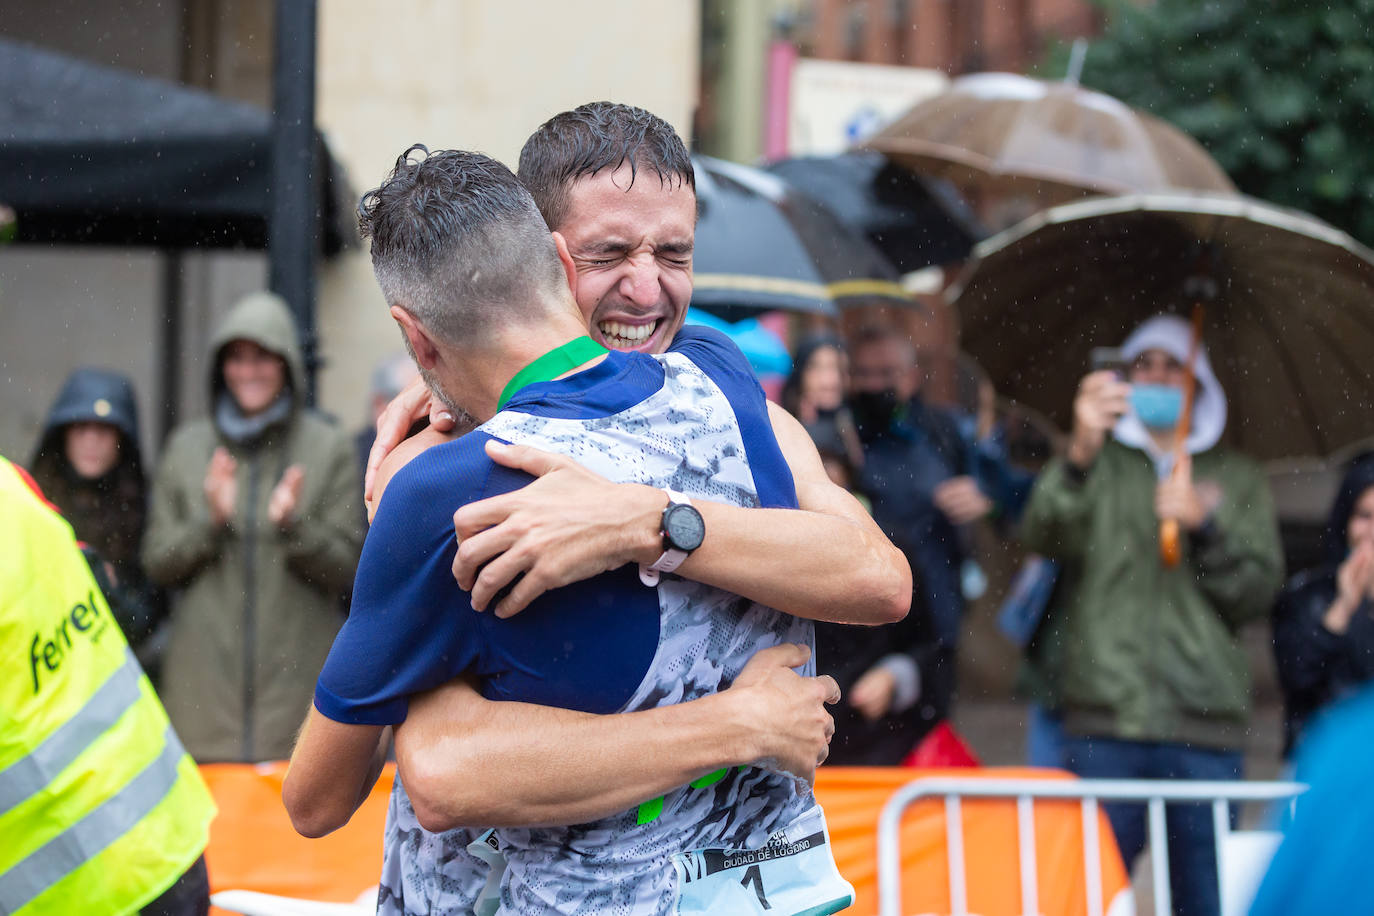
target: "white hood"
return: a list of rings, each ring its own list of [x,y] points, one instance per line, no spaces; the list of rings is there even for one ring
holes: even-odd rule
[[[1219,442],[1225,427],[1228,409],[1225,395],[1213,371],[1204,345],[1200,344],[1194,366],[1196,387],[1190,431],[1186,444],[1188,453],[1197,454],[1211,448]],[[1183,363],[1187,361],[1192,330],[1190,323],[1178,317],[1166,315],[1151,318],[1135,329],[1122,345],[1122,354],[1128,365],[1143,352],[1153,349],[1164,351]],[[1154,459],[1161,474],[1167,473],[1172,463],[1172,452],[1160,454],[1149,432],[1131,410],[1118,421],[1113,433],[1116,439],[1126,445],[1146,451]]]

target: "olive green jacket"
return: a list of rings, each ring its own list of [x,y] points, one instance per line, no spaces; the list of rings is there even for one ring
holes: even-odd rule
[[[1249,671],[1237,634],[1242,626],[1267,614],[1282,580],[1283,566],[1274,509],[1265,478],[1256,463],[1220,446],[1193,456],[1193,479],[1219,486],[1222,499],[1207,524],[1197,533],[1185,536],[1183,559],[1175,569],[1166,568],[1159,557],[1159,523],[1153,508],[1158,476],[1147,454],[1110,440],[1086,475],[1076,473],[1062,459],[1052,463],[1036,483],[1022,521],[1022,538],[1029,549],[1062,562],[1064,577],[1049,616],[1033,648],[1031,663],[1045,679],[1071,733],[1148,741],[1182,742],[1227,749],[1241,748],[1249,709]]]
[[[333,423],[299,405],[304,376],[291,318],[277,298],[261,295],[248,298],[227,315],[210,347],[212,405],[220,390],[219,350],[232,339],[249,339],[287,359],[296,403],[289,416],[247,447],[230,442],[211,419],[196,420],[176,430],[169,439],[154,480],[143,558],[149,577],[177,590],[172,604],[170,637],[163,668],[161,697],[185,746],[198,761],[254,761],[289,757],[295,735],[310,705],[315,681],[342,620],[342,598],[351,584],[364,536],[352,440]],[[228,525],[213,524],[202,485],[212,453],[222,445],[237,459],[237,506]],[[286,468],[296,463],[304,469],[303,489],[293,521],[282,530],[266,517],[269,496]]]

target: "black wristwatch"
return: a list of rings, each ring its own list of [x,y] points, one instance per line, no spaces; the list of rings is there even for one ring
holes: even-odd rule
[[[691,503],[686,495],[664,488],[669,500],[661,518],[661,532],[664,550],[659,559],[649,566],[640,566],[641,582],[651,587],[657,585],[661,574],[675,571],[704,540],[705,527],[702,515]]]

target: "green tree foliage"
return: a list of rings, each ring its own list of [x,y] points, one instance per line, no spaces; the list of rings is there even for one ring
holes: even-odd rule
[[[1088,47],[1081,82],[1162,117],[1192,135],[1214,156],[1242,192],[1310,212],[1374,246],[1374,0],[1160,0],[1142,4],[1121,0],[1101,0],[1108,16],[1105,32]],[[1047,73],[1062,74],[1069,54],[1059,47],[1045,66]]]

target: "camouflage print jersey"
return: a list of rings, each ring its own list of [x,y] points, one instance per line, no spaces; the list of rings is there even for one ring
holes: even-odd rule
[[[627,409],[606,416],[569,416],[566,410],[530,408],[518,400],[479,429],[498,439],[564,454],[608,479],[668,488],[693,498],[744,506],[796,507],[792,480],[774,440],[761,391],[739,352],[720,336],[689,327],[660,361],[663,385]],[[599,821],[562,828],[502,829],[496,832],[508,864],[501,890],[502,914],[671,914],[677,888],[671,856],[694,848],[755,848],[816,805],[806,782],[758,768],[730,768],[703,788],[682,787],[659,800]],[[690,701],[726,688],[757,650],[786,642],[813,645],[813,624],[707,586],[666,575],[657,587],[659,622],[657,651],[623,712]],[[485,871],[465,848],[477,831],[458,830],[439,835],[423,832],[398,781],[387,825],[386,857],[379,913],[451,912],[447,901],[470,901],[485,881]]]

